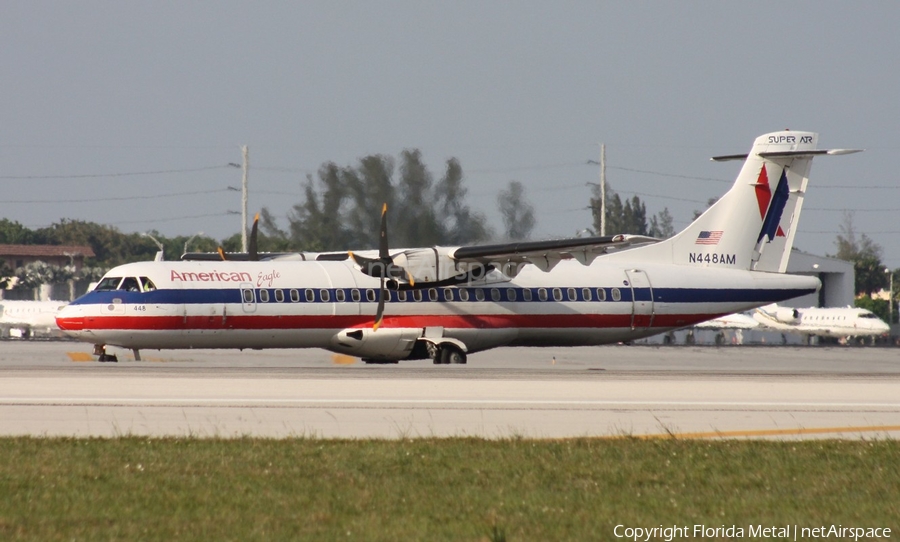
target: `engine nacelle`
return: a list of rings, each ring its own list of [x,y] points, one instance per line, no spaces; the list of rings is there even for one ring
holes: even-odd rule
[[[394,264],[404,268],[414,279],[417,284],[437,283],[458,277],[474,274],[474,278],[481,278],[486,272],[480,263],[469,264],[458,262],[449,256],[450,249],[443,247],[429,247],[431,248],[411,249],[392,256]]]
[[[789,308],[780,308],[775,312],[774,316],[777,321],[786,324],[796,324],[800,322],[800,314],[797,309]]]
[[[370,328],[353,328],[342,330],[331,339],[331,351],[362,358],[383,361],[395,361],[408,358],[422,332],[420,328],[382,328],[376,331]]]

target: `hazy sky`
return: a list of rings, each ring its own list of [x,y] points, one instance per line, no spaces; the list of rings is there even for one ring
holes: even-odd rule
[[[607,143],[608,183],[624,196],[641,195],[651,215],[668,206],[679,230],[709,198],[725,193],[740,163],[711,163],[709,156],[746,152],[756,135],[786,128],[820,132],[820,148],[866,148],[865,154],[817,158],[795,246],[817,254],[833,253],[844,209],[854,212],[854,226],[883,246],[885,264],[900,268],[898,152],[900,148],[900,2],[536,2],[308,1],[304,2],[18,1],[0,2],[0,71],[4,85],[0,105],[0,216],[37,228],[69,217],[114,225],[124,232],[157,230],[167,235],[205,233],[219,239],[238,232],[240,203],[240,171],[226,164],[241,161],[240,144],[250,145],[250,210],[267,207],[285,223],[290,207],[301,200],[306,175],[328,160],[346,166],[364,155],[420,148],[436,177],[450,156],[462,161],[472,206],[488,214],[499,231],[495,194],[511,180],[521,180],[537,212],[536,238],[570,236],[591,224],[588,182],[597,182],[598,142]]]

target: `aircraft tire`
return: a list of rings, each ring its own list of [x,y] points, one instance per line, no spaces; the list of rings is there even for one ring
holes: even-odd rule
[[[467,364],[467,359],[466,354],[457,348],[449,345],[442,348],[440,356],[442,364]]]

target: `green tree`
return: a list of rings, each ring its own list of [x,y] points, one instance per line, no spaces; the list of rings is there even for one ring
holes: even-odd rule
[[[0,289],[5,289],[8,287],[10,280],[14,275],[14,270],[7,264],[5,260],[0,259]]]
[[[35,244],[66,245],[89,245],[93,250],[96,256],[85,260],[88,265],[104,265],[109,267],[135,261],[149,260],[153,258],[157,250],[156,245],[150,240],[138,233],[124,234],[114,227],[85,221],[64,219],[57,223],[35,231]]]
[[[422,160],[420,151],[406,149],[400,155],[399,177],[397,185],[397,201],[394,207],[395,212],[391,219],[400,226],[393,228],[390,234],[392,244],[405,247],[426,246],[442,244],[442,228],[433,206],[433,178]]]
[[[276,220],[266,208],[263,208],[260,213],[260,220],[258,236],[258,252],[288,252],[293,250],[291,240],[287,232],[280,229],[277,225]],[[240,243],[240,237],[238,234],[238,243]]]
[[[623,219],[626,228],[623,232],[638,235],[648,235],[648,227],[646,217],[646,208],[644,204],[636,194],[630,200],[626,200],[623,211]]]
[[[23,244],[21,245],[33,244],[35,236],[34,232],[21,224],[4,218],[0,220],[0,244]]]
[[[505,236],[507,240],[516,241],[528,240],[536,222],[533,207],[527,200],[525,196],[525,189],[520,181],[511,181],[506,189],[501,191],[497,197],[497,203],[505,228]]]
[[[606,218],[606,233],[610,234],[625,233],[624,207],[621,198],[617,193],[607,190],[605,214]]]
[[[707,199],[707,207],[703,210],[695,210],[693,216],[692,220],[696,220],[698,218],[710,207],[718,201],[719,197],[712,197]]]
[[[459,245],[487,240],[492,235],[488,227],[486,218],[483,214],[472,211],[465,201],[467,193],[464,183],[463,169],[456,158],[447,159],[444,175],[438,183],[435,189],[435,204],[436,216],[440,218],[442,222],[443,235],[442,244],[451,245]]]
[[[294,205],[288,217],[291,244],[298,250],[319,251],[336,250],[347,247],[351,235],[343,218],[342,210],[348,197],[348,192],[343,182],[341,168],[332,162],[321,165],[318,174],[318,178],[323,187],[321,195],[317,192],[313,178],[309,175],[305,188],[305,202]]]
[[[637,195],[623,201],[621,197],[607,185],[606,194],[606,235],[620,234],[649,235],[649,230],[647,221],[646,206]],[[601,200],[599,192],[599,186],[595,185],[593,189],[593,196],[590,200],[593,218],[594,232],[600,233],[600,218]]]
[[[673,225],[673,219],[667,207],[652,217],[650,223],[648,231],[648,235],[659,238],[668,238],[673,236],[676,232]]]
[[[855,290],[857,295],[863,294],[870,297],[872,293],[888,286],[889,276],[884,271],[885,267],[881,261],[882,248],[865,234],[857,235],[853,223],[853,213],[845,213],[843,222],[839,227],[841,231],[835,241],[837,252],[834,257],[854,263],[855,279]]]
[[[305,200],[295,205],[288,216],[289,230],[281,230],[267,209],[262,210],[261,229],[278,244],[286,244],[297,250],[319,251],[352,249],[372,249],[378,246],[382,204],[388,204],[388,227],[391,246],[400,247],[459,244],[481,241],[489,237],[485,216],[472,211],[465,202],[466,191],[462,169],[457,160],[448,159],[444,174],[437,183],[424,163],[420,150],[403,150],[398,160],[382,155],[371,155],[360,159],[355,166],[340,167],[333,163],[322,164],[316,180],[309,176],[304,188]]]
[[[351,236],[349,247],[355,248],[376,248],[379,242],[379,228],[383,204],[387,204],[389,211],[389,228],[391,232],[398,225],[395,206],[395,188],[393,182],[395,166],[393,158],[383,155],[370,155],[360,159],[356,167],[343,167],[342,176],[351,196],[352,206],[346,217]],[[394,244],[392,235],[390,241]]]
[[[887,323],[889,319],[889,312],[888,301],[883,299],[874,299],[867,296],[863,296],[855,299],[854,305],[858,308],[867,309]]]

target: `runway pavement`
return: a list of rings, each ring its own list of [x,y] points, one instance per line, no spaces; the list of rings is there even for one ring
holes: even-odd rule
[[[0,435],[95,436],[131,435],[221,437],[238,436],[344,438],[403,438],[451,436],[564,438],[586,436],[647,436],[805,438],[895,438],[900,436],[900,348],[611,346],[591,348],[507,348],[471,355],[466,366],[435,366],[426,360],[374,367],[316,350],[142,352],[143,362],[121,352],[119,364],[90,361],[90,346],[78,343],[2,341],[0,345]]]

